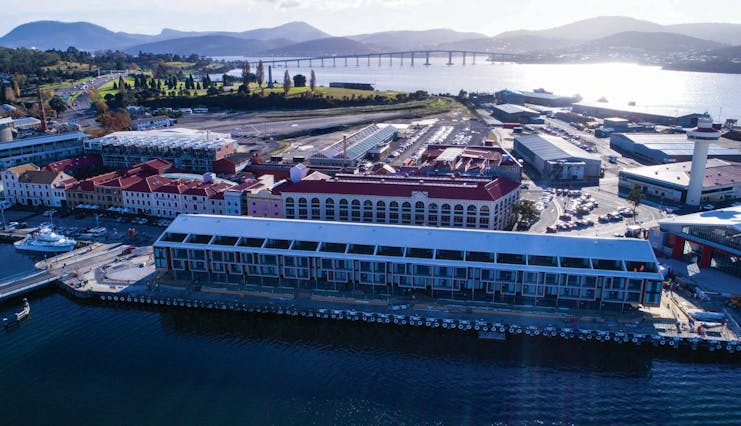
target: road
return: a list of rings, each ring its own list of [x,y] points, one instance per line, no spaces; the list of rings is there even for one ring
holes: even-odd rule
[[[17,292],[25,292],[47,284],[52,281],[56,280],[58,276],[45,271],[41,271],[23,279],[9,283],[0,287],[0,301],[12,295]]]
[[[64,118],[68,119],[75,115],[86,115],[91,106],[88,94],[88,90],[92,89],[96,89],[111,81],[119,78],[122,74],[108,74],[102,76],[96,77],[68,88],[60,89],[55,91],[55,94],[66,100],[67,100],[76,93],[78,94],[74,102],[70,106],[74,109],[65,113]]]

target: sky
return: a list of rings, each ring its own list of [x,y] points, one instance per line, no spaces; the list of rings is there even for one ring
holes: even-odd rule
[[[121,1],[73,0],[0,0],[3,18],[0,22],[0,34],[5,34],[20,24],[36,20],[85,21],[94,23],[115,31],[156,34],[163,28],[193,31],[207,31],[212,30],[237,31],[274,26],[293,21],[304,21],[332,35],[338,36],[401,29],[416,30],[443,28],[494,35],[504,31],[520,29],[544,29],[596,16],[629,16],[665,24],[693,22],[718,22],[741,23],[741,0],[582,0],[287,0],[125,0]]]

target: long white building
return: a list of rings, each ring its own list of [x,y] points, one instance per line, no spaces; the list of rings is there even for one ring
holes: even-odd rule
[[[660,303],[662,278],[657,260],[648,241],[633,239],[601,238],[407,226],[204,215],[179,215],[154,244],[155,263],[158,270],[176,280],[288,287],[312,288],[399,294],[417,291],[435,297],[600,309],[623,309],[629,305],[656,305]]]

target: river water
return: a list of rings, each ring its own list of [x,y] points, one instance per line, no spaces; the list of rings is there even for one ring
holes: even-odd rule
[[[655,357],[642,352],[519,343],[491,344],[424,330],[397,330],[392,328],[216,313],[126,309],[82,303],[49,289],[29,295],[33,316],[18,329],[0,333],[0,411],[3,424],[167,424],[190,425],[219,424],[452,424],[720,424],[738,423],[741,418],[741,398],[738,393],[741,371],[739,364],[699,363]],[[0,245],[3,275],[29,270],[34,259],[15,253],[11,245]],[[0,316],[7,316],[19,308],[18,299],[0,306]]]
[[[400,90],[404,91],[425,90],[432,93],[448,93],[457,94],[460,90],[494,92],[505,88],[523,90],[542,88],[561,95],[580,94],[585,101],[595,101],[604,96],[613,105],[624,106],[633,100],[638,107],[659,108],[673,112],[708,112],[718,121],[728,118],[741,118],[741,75],[674,71],[663,70],[659,67],[617,63],[599,64],[523,64],[483,62],[479,59],[476,65],[471,65],[470,56],[466,66],[460,65],[460,57],[453,60],[458,65],[446,66],[447,58],[431,58],[432,66],[424,66],[418,57],[413,68],[407,58],[402,66],[397,56],[390,67],[388,58],[383,58],[380,67],[377,58],[372,58],[369,66],[366,58],[360,58],[358,67],[351,58],[345,68],[343,59],[337,59],[337,66],[333,68],[331,60],[326,60],[323,68],[318,60],[312,63],[320,86],[335,81],[346,81],[372,83],[377,90]],[[310,70],[305,60],[298,69],[295,61],[287,63],[290,76],[300,73],[308,77]],[[286,64],[281,64],[273,70],[273,79],[282,83]],[[240,76],[242,70],[232,70],[229,75]],[[253,73],[257,59],[251,58]],[[222,78],[217,74],[213,78]]]

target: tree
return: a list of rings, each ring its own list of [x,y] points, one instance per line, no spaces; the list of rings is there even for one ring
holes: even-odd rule
[[[633,189],[629,193],[626,198],[632,203],[633,207],[633,215],[635,218],[637,207],[641,204],[641,200],[645,197],[644,196],[641,185],[634,185]]]
[[[55,95],[48,101],[49,105],[55,112],[57,116],[65,111],[66,111],[67,107],[66,103],[60,97]]]
[[[316,87],[316,76],[314,71],[312,68],[310,76],[310,89],[313,93]]]
[[[284,95],[288,94],[291,88],[292,83],[291,81],[291,77],[287,69],[284,74],[283,89]]]
[[[530,200],[521,200],[513,204],[512,210],[515,215],[519,221],[526,222],[531,224],[535,222],[539,219],[540,215],[536,207],[534,202]]]
[[[245,61],[242,72],[242,83],[245,87],[245,91],[249,93],[250,74],[251,66],[249,62],[250,61]]]
[[[304,75],[300,74],[296,74],[293,78],[293,83],[294,87],[305,87],[306,85],[306,78]]]
[[[265,71],[263,63],[261,59],[258,63],[256,76],[258,85],[261,88],[265,80]]]

